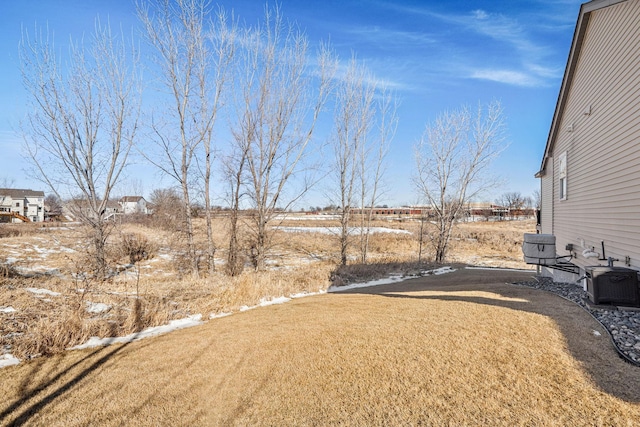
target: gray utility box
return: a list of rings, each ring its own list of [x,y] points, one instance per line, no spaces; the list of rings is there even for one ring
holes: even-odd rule
[[[638,285],[638,280],[637,271],[622,267],[593,266],[584,268],[587,273],[587,291],[590,301],[595,304],[601,304],[606,303],[616,305],[640,307],[640,289]]]
[[[557,264],[556,255],[556,240],[554,235],[548,234],[537,234],[525,233],[524,236],[523,248],[524,260],[527,264],[544,265],[553,265]]]

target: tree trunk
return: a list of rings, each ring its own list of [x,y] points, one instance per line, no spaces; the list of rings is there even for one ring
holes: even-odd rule
[[[190,264],[191,272],[194,277],[199,277],[199,262],[194,241],[194,236],[192,214],[189,192],[186,181],[182,182],[183,199],[185,212],[184,215],[185,227],[184,231],[187,243],[187,254]]]
[[[342,266],[347,265],[348,237],[349,239],[349,215],[348,208],[343,209],[341,217],[341,225],[340,248],[340,262]]]
[[[231,211],[230,218],[230,236],[227,260],[227,274],[234,277],[239,275],[242,271],[241,257],[239,256],[238,231],[238,211],[237,206],[234,206]]]
[[[106,252],[105,248],[106,244],[106,240],[104,226],[102,223],[99,222],[94,225],[93,230],[94,237],[93,235],[95,254],[94,266],[96,279],[101,280],[105,280],[107,277],[107,269]]]
[[[211,277],[215,272],[215,262],[214,258],[216,249],[212,229],[212,220],[210,196],[211,161],[210,160],[210,147],[205,143],[206,154],[205,152],[206,159],[204,184],[205,190],[205,211],[207,234],[207,262],[209,274]]]
[[[267,221],[261,216],[259,216],[257,225],[256,234],[255,244],[253,248],[253,257],[254,267],[256,271],[262,271],[266,268],[266,263],[267,233]]]

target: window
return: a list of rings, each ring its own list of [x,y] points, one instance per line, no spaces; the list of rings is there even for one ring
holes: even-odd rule
[[[560,155],[559,160],[559,196],[560,200],[567,200],[567,153],[565,152]]]

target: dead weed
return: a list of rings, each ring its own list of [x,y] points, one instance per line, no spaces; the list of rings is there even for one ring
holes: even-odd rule
[[[275,232],[269,254],[269,271],[257,272],[248,269],[237,277],[229,277],[219,272],[207,277],[194,278],[182,271],[180,254],[184,249],[176,233],[151,227],[146,223],[123,223],[111,235],[106,249],[114,272],[107,282],[96,282],[85,270],[91,259],[84,243],[86,234],[82,228],[60,224],[54,227],[32,227],[22,228],[1,226],[0,230],[19,230],[18,236],[13,231],[1,240],[0,248],[0,292],[0,307],[13,307],[15,312],[1,313],[0,346],[20,358],[41,354],[52,354],[79,343],[91,336],[101,337],[123,335],[198,313],[206,315],[235,311],[247,306],[254,306],[275,297],[317,292],[331,286],[378,279],[392,274],[417,275],[421,270],[434,268],[429,262],[417,263],[416,229],[420,225],[414,222],[376,221],[373,226],[409,230],[412,234],[377,233],[371,235],[367,264],[359,264],[358,236],[353,236],[348,266],[336,267],[336,236],[330,234]],[[523,266],[519,249],[522,233],[534,228],[533,221],[459,224],[452,244],[452,260],[463,263]],[[219,267],[224,265],[228,240],[225,218],[216,218],[214,225],[217,246],[216,262]],[[331,221],[289,221],[285,225],[326,227],[337,225]],[[196,246],[205,248],[204,220],[196,222]],[[58,292],[60,296],[38,295],[24,290],[28,287]]]

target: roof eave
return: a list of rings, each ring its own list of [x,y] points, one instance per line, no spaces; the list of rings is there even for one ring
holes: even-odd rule
[[[557,101],[547,141],[543,158],[541,164],[540,171],[536,174],[536,178],[545,174],[541,173],[545,170],[547,160],[551,157],[551,153],[557,136],[565,105],[581,50],[584,37],[589,21],[591,12],[623,2],[628,0],[595,0],[581,5],[569,55]]]

